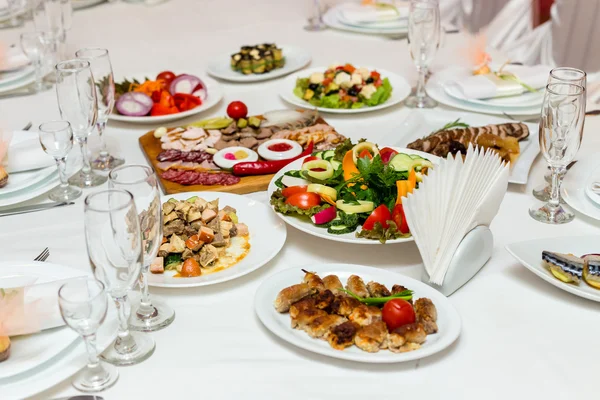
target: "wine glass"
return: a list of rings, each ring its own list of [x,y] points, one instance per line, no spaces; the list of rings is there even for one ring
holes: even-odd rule
[[[551,70],[548,79],[548,84],[555,83],[572,83],[581,86],[585,89],[587,89],[587,73],[579,69],[568,67],[559,67]],[[552,176],[550,171],[547,171],[544,177],[545,181],[549,184],[538,187],[533,189],[533,194],[536,199],[547,202],[550,198]],[[566,168],[560,170],[561,180],[566,172]],[[565,203],[561,195],[560,202]]]
[[[529,211],[530,215],[538,221],[553,224],[560,224],[569,222],[575,218],[573,214],[564,209],[560,204],[559,196],[562,178],[560,173],[574,158],[580,147],[585,116],[586,92],[582,86],[570,83],[553,83],[547,85],[541,112],[539,140],[542,153],[551,169],[552,175],[552,187],[549,202],[540,208],[532,207]]]
[[[85,233],[88,256],[94,273],[97,279],[104,283],[107,291],[116,304],[119,321],[119,332],[115,342],[100,356],[106,361],[115,365],[132,365],[143,361],[153,354],[155,347],[154,340],[145,333],[129,331],[128,322],[131,309],[128,300],[128,291],[132,289],[139,277],[143,259],[142,245],[138,215],[131,192],[122,190],[112,189],[98,192],[87,196],[84,203],[84,211]]]
[[[85,48],[77,51],[75,57],[89,61],[96,84],[96,95],[98,106],[98,115],[96,123],[96,127],[99,135],[101,148],[99,154],[91,163],[93,169],[108,171],[124,163],[124,159],[115,158],[108,153],[103,135],[109,115],[112,111],[115,101],[115,88],[112,68],[108,50],[100,48]]]
[[[312,12],[312,16],[309,18],[308,23],[304,28],[305,30],[310,31],[321,31],[327,29],[327,27],[324,23],[322,17],[322,11],[321,4],[320,0],[313,0]]]
[[[56,65],[56,90],[61,117],[70,122],[76,140],[80,145],[83,163],[82,169],[70,178],[69,182],[76,186],[84,188],[97,186],[106,182],[107,178],[94,173],[91,168],[87,151],[87,140],[96,123],[98,111],[95,84],[89,61],[75,59],[61,62]]]
[[[72,6],[70,0],[29,0],[31,5],[32,15],[34,25],[37,31],[44,32],[48,35],[52,58],[49,65],[54,65],[55,63],[64,59],[64,47],[66,39],[66,32],[71,28],[72,14]]]
[[[432,108],[437,106],[437,102],[428,96],[425,89],[425,78],[428,72],[429,65],[433,61],[440,42],[440,18],[439,5],[437,0],[412,0],[410,4],[410,9],[408,23],[408,39],[410,54],[417,69],[419,76],[415,94],[408,97],[405,102],[407,107],[416,108]]]
[[[63,319],[69,327],[83,337],[88,355],[88,365],[76,375],[72,382],[73,386],[77,389],[84,392],[98,392],[113,386],[119,376],[117,369],[111,365],[101,363],[98,357],[96,342],[96,332],[104,321],[107,314],[108,303],[104,285],[99,280],[88,278],[79,278],[69,281],[61,286],[58,293],[59,308]]]
[[[154,305],[150,298],[147,280],[147,274],[150,266],[156,256],[162,240],[162,209],[157,179],[156,175],[150,167],[139,165],[125,165],[113,169],[109,174],[109,187],[127,190],[133,194],[136,209],[140,212],[139,216],[143,251],[143,265],[140,276],[139,283],[141,295],[141,300],[139,306],[135,307],[129,321],[130,328],[134,330],[149,331],[159,330],[171,324],[175,317],[175,310],[154,298]]]
[[[82,193],[81,189],[69,185],[66,173],[66,163],[68,154],[71,150],[73,145],[73,133],[69,121],[51,121],[43,123],[39,126],[39,141],[44,151],[55,159],[61,183],[60,186],[50,191],[48,197],[52,200],[58,202],[68,202],[80,197]]]
[[[35,72],[35,84],[34,88],[37,93],[45,89],[46,87],[43,81],[45,69],[43,64],[47,53],[49,41],[47,35],[43,32],[29,32],[20,34],[20,41],[21,49],[33,64]]]

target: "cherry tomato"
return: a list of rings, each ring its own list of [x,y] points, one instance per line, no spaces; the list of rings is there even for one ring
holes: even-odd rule
[[[370,75],[375,80],[379,80],[380,78],[380,73],[379,73],[376,71],[372,71]]]
[[[380,150],[380,156],[382,160],[382,162],[387,164],[398,152],[392,148],[386,147]]]
[[[242,102],[240,101],[234,101],[229,104],[227,108],[227,114],[230,118],[235,119],[245,118],[247,116],[248,112],[247,106]]]
[[[352,74],[356,69],[353,65],[349,64],[345,64],[343,68],[344,70],[350,74]]]
[[[309,209],[313,207],[321,204],[321,199],[319,195],[315,193],[309,192],[305,192],[303,193],[297,193],[292,195],[286,200],[286,204],[288,204],[299,208],[305,210]]]
[[[295,194],[307,192],[307,185],[302,185],[304,186],[291,186],[286,188],[282,190],[282,195],[287,198]]]
[[[408,324],[415,323],[415,313],[413,307],[408,301],[401,299],[393,299],[386,302],[382,310],[382,319],[386,324],[390,332],[399,327]]]
[[[196,277],[201,275],[201,271],[200,266],[196,260],[192,258],[188,258],[190,259],[185,260],[182,267],[180,274],[183,277]]]
[[[383,204],[374,209],[363,225],[363,229],[368,230],[372,230],[376,222],[380,223],[384,229],[388,227],[387,221],[391,220],[392,216],[389,210],[386,205]]]
[[[368,149],[364,149],[359,153],[358,158],[365,158],[373,159],[373,155],[371,153]]]
[[[410,232],[405,216],[402,204],[396,204],[394,208],[392,213],[391,220],[394,221],[397,226],[399,231],[404,234],[408,233]]]
[[[163,71],[157,75],[157,80],[163,80],[168,86],[176,77],[176,76],[173,72],[169,71]]]

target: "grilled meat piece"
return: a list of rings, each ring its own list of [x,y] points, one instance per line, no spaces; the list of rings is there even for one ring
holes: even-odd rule
[[[343,316],[348,316],[352,313],[355,308],[359,307],[362,303],[355,299],[355,298],[344,295],[337,295],[331,306],[331,312]]]
[[[321,309],[328,311],[331,309],[331,305],[332,305],[335,299],[335,297],[332,292],[326,289],[319,292],[314,296],[315,300],[315,307]]]
[[[303,281],[304,283],[308,284],[309,287],[312,288],[319,290],[324,290],[325,288],[324,284],[320,277],[315,273],[304,270],[301,270],[306,273],[305,274]]]
[[[420,344],[424,343],[427,335],[424,328],[422,324],[416,321],[415,323],[404,325],[397,328],[391,333],[396,334],[404,337],[407,342],[410,342]]]
[[[402,345],[397,347],[392,347],[390,343],[388,347],[390,351],[397,353],[401,353],[413,351],[418,349],[422,346],[421,345],[413,342],[407,342]]]
[[[330,315],[320,316],[316,318],[306,325],[304,327],[304,331],[310,336],[314,338],[320,338],[326,335],[330,330],[330,329],[347,321],[347,319],[343,317],[336,315]]]
[[[359,276],[355,275],[351,275],[347,280],[346,289],[352,292],[358,296],[364,298],[368,298],[369,294],[368,290],[363,280]]]
[[[316,301],[314,297],[308,296],[296,302],[291,305],[289,309],[289,313],[291,318],[297,318],[298,314],[302,311],[311,308],[315,308]]]
[[[265,128],[260,128],[260,130],[257,136],[255,137],[258,139],[268,139],[273,135],[273,131],[269,128],[267,127],[263,127]]]
[[[163,234],[166,238],[174,234],[181,234],[184,232],[185,226],[184,222],[180,219],[176,219],[176,220],[170,222],[163,226]]]
[[[556,278],[566,283],[573,283],[578,284],[583,276],[584,260],[571,254],[565,254],[546,251],[542,251],[542,260],[544,264]]]
[[[356,346],[365,351],[370,352],[378,352],[380,348],[384,349],[388,347],[387,340],[388,331],[386,325],[383,321],[376,321],[368,325],[360,328],[357,332],[355,338],[355,342]]]
[[[275,301],[274,305],[277,311],[281,313],[287,312],[292,304],[311,294],[315,292],[315,290],[310,288],[307,283],[301,283],[282,289],[279,293]]]
[[[323,317],[328,315],[326,312],[313,307],[314,308],[308,308],[299,312],[296,318],[291,318],[291,324],[292,328],[304,330],[306,326],[319,317]]]
[[[400,293],[404,291],[409,290],[407,288],[401,285],[396,284],[394,285],[393,286],[391,292],[392,295],[394,295],[398,293]]]
[[[215,247],[210,244],[205,244],[201,249],[199,255],[199,262],[202,267],[208,267],[212,265],[218,258],[218,251]]]
[[[437,333],[438,327],[436,322],[437,318],[437,311],[435,306],[431,300],[427,298],[420,298],[415,301],[414,306],[416,318],[416,321],[422,324],[426,333],[429,334]]]
[[[224,135],[230,135],[238,131],[237,125],[236,121],[233,121],[230,125],[223,129],[221,129],[221,133]]]
[[[367,288],[370,295],[370,297],[386,297],[391,295],[390,291],[383,285],[377,282],[372,281],[367,284]]]
[[[382,321],[382,312],[379,308],[372,306],[368,306],[361,304],[353,310],[351,314],[348,317],[349,320],[356,323],[361,326],[365,326],[377,321]]]
[[[339,289],[343,288],[343,286],[339,278],[335,275],[326,275],[322,280],[326,289],[330,290],[335,295],[344,293],[339,290]]]
[[[337,350],[343,350],[347,347],[351,346],[354,342],[355,335],[358,329],[358,326],[352,322],[348,321],[334,327],[325,335],[325,339],[327,340],[331,347]]]

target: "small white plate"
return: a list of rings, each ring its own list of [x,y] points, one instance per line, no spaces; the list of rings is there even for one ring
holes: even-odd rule
[[[563,180],[561,187],[562,196],[565,202],[571,207],[577,211],[593,219],[600,220],[600,207],[594,203],[586,193],[586,189],[589,184],[590,177],[600,166],[600,159],[597,154],[593,154],[579,160],[568,171]]]
[[[196,75],[206,84],[207,96],[200,106],[187,111],[161,116],[140,116],[140,117],[120,115],[112,112],[109,117],[112,120],[118,121],[144,124],[151,123],[161,123],[173,121],[201,113],[215,106],[223,97],[223,92],[221,86],[213,79],[203,75]],[[135,78],[141,81],[148,77],[156,76],[153,74],[135,76]],[[115,80],[118,82],[122,81],[123,79]],[[129,79],[132,77],[126,77]]]
[[[383,142],[394,145],[404,147],[415,140],[426,136],[442,127],[448,123],[458,119],[472,126],[482,126],[490,124],[495,124],[515,122],[510,120],[485,115],[441,110],[436,109],[434,110],[418,110],[412,111],[400,127],[395,127],[393,131],[384,136]],[[526,184],[528,179],[528,175],[532,165],[539,153],[538,128],[538,124],[526,123],[529,129],[529,137],[519,142],[521,152],[515,164],[511,166],[509,182],[517,184]]]
[[[350,114],[369,112],[379,110],[393,106],[401,102],[410,95],[411,87],[404,77],[379,68],[365,67],[370,70],[375,70],[380,73],[382,78],[388,78],[392,88],[392,93],[389,99],[383,103],[372,107],[367,106],[355,109],[338,109],[319,107],[315,107],[308,102],[296,96],[293,92],[298,78],[306,78],[315,72],[324,72],[328,67],[317,67],[300,71],[285,78],[282,82],[279,93],[282,98],[289,103],[302,108],[329,113]]]
[[[600,248],[600,236],[580,236],[578,237],[562,237],[538,239],[510,244],[506,246],[507,251],[529,270],[547,282],[561,289],[580,297],[595,301],[600,302],[600,290],[591,287],[583,281],[578,285],[564,283],[553,276],[550,271],[546,269],[542,263],[542,250],[568,254],[570,253],[579,256],[592,253],[598,253]]]
[[[350,275],[355,274],[359,276],[366,282],[373,280],[390,288],[395,284],[400,284],[414,291],[414,298],[426,297],[431,299],[437,310],[438,318],[437,322],[439,329],[438,333],[427,336],[427,340],[420,349],[404,353],[394,353],[387,350],[381,350],[376,353],[369,353],[352,346],[342,351],[333,349],[325,340],[311,338],[306,332],[291,328],[289,313],[278,313],[273,306],[274,301],[278,293],[284,288],[301,282],[304,274],[300,267],[286,269],[267,278],[258,288],[255,295],[255,310],[262,323],[273,333],[287,342],[303,349],[334,358],[369,363],[393,363],[404,362],[424,358],[439,352],[451,345],[459,336],[461,328],[461,323],[459,315],[448,299],[435,289],[417,280],[381,269],[357,265],[345,264],[311,264],[303,268],[315,272],[322,277],[331,274],[336,274],[344,284]]]
[[[394,29],[382,29],[375,27],[362,27],[343,24],[340,20],[340,11],[338,7],[331,7],[323,16],[323,21],[329,28],[357,33],[376,35],[382,35],[384,36],[389,35],[393,36],[406,35],[408,32],[408,25]]]
[[[313,236],[333,241],[354,244],[381,245],[380,241],[363,238],[357,238],[354,232],[340,235],[328,233],[326,228],[314,225],[308,217],[303,217],[283,214],[276,212],[274,213],[289,225]],[[304,158],[295,161],[289,164],[275,174],[268,186],[268,197],[271,198],[272,193],[279,189],[274,183],[286,172],[292,170],[300,170]],[[417,154],[429,160],[434,164],[439,163],[439,158],[433,155],[414,150],[404,148],[392,147],[399,152],[410,154]],[[407,238],[402,238],[391,240],[387,240],[384,244],[391,244],[409,242],[414,240],[412,236]],[[385,147],[381,144],[380,148]]]
[[[12,80],[10,83],[2,84],[0,86],[0,93],[4,93],[12,91],[28,85],[35,81],[35,74],[30,71],[29,73],[16,80]]]
[[[26,67],[8,72],[0,72],[0,87],[4,85],[9,85],[7,84],[13,83],[28,76],[29,75],[34,73],[34,66],[26,66]]]
[[[57,171],[55,171],[39,183],[0,197],[0,207],[3,207],[18,204],[34,198],[43,194],[49,191],[58,185],[60,182]]]
[[[274,69],[268,73],[260,74],[255,74],[245,75],[240,72],[232,70],[230,65],[231,55],[236,53],[233,52],[216,56],[213,61],[208,64],[207,72],[214,77],[233,82],[256,82],[274,79],[288,74],[303,68],[309,64],[311,60],[310,54],[304,49],[293,46],[286,45],[281,47],[285,61],[284,67]]]
[[[165,202],[172,198],[179,200],[184,200],[197,196],[209,201],[219,198],[219,204],[221,208],[228,205],[236,209],[239,221],[247,225],[250,236],[250,249],[247,255],[236,264],[222,271],[191,278],[173,278],[174,271],[167,271],[163,274],[148,274],[148,282],[149,286],[178,288],[193,287],[211,285],[235,279],[254,271],[267,263],[278,254],[286,240],[287,231],[284,223],[275,217],[269,207],[265,204],[240,195],[216,192],[189,192],[180,194],[163,196],[161,201]]]
[[[592,190],[592,186],[596,181],[596,183],[600,182],[600,169],[596,168],[595,170],[590,171],[590,174],[585,184],[585,193],[590,200],[598,206],[600,207],[600,194]]]
[[[7,194],[15,192],[35,185],[42,181],[51,175],[56,171],[56,167],[52,166],[41,169],[14,173],[9,174],[9,177],[7,185],[0,189],[0,199]]]
[[[337,20],[343,24],[351,27],[385,31],[392,30],[396,31],[403,30],[407,30],[408,24],[408,20],[409,19],[405,18],[394,20],[373,22],[369,23],[362,23],[349,20],[342,11],[337,13]]]
[[[457,100],[477,105],[481,105],[487,107],[498,107],[514,109],[513,108],[519,109],[522,108],[539,107],[540,109],[543,102],[544,93],[541,89],[537,92],[526,92],[519,95],[486,99],[472,99],[465,97],[458,87],[454,85],[444,85],[445,93]]]

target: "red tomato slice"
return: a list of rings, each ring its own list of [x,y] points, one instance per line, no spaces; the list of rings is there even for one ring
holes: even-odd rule
[[[399,327],[405,325],[410,324],[415,322],[415,313],[413,307],[408,301],[401,299],[393,299],[386,302],[382,310],[382,319],[386,324],[390,332]]]
[[[321,159],[315,156],[308,156],[310,157],[307,157],[303,160],[302,164],[304,164],[310,161],[317,160]]]
[[[379,73],[376,71],[372,71],[370,75],[371,75],[371,78],[372,76],[374,80],[379,80],[380,78],[380,73]]]
[[[302,185],[304,186],[291,186],[286,188],[282,190],[282,195],[287,198],[295,194],[299,193],[303,193],[307,191],[307,185]]]
[[[371,153],[368,149],[364,149],[359,153],[358,158],[365,158],[373,159],[373,155]]]
[[[388,163],[398,152],[395,150],[388,147],[384,148],[380,150],[380,155],[383,163]]]
[[[380,222],[384,229],[388,227],[387,221],[392,219],[392,215],[386,205],[383,204],[374,209],[363,225],[363,229],[368,230],[372,230],[376,222]]]
[[[404,234],[405,234],[410,232],[405,216],[402,204],[396,204],[394,208],[392,213],[391,220],[395,222],[397,226],[399,231]]]
[[[309,192],[302,193],[297,193],[292,195],[286,199],[286,203],[304,210],[306,210],[321,204],[321,199],[319,195],[315,193]]]

